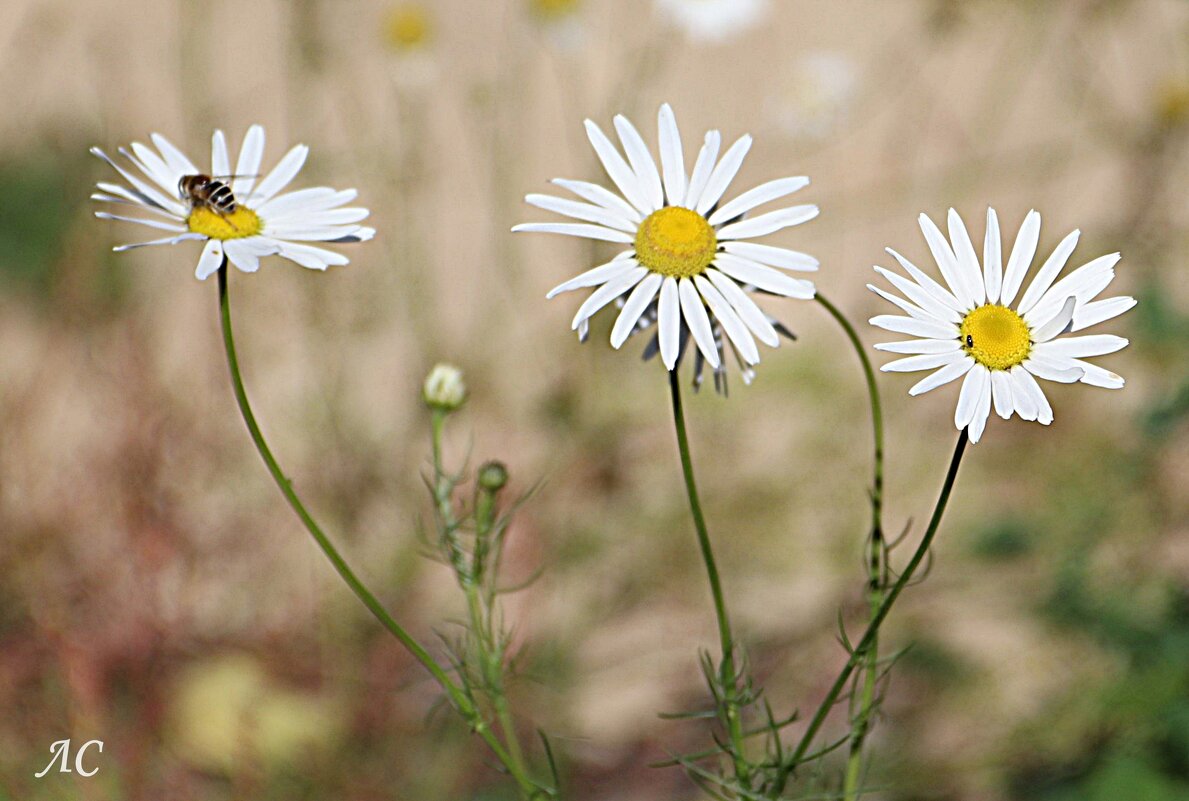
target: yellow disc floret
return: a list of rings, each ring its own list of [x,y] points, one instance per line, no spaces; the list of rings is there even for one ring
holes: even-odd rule
[[[963,349],[979,363],[992,370],[1007,370],[1023,362],[1028,356],[1032,346],[1031,333],[1023,318],[1013,310],[999,304],[989,304],[978,307],[966,315],[960,326],[960,337]]]
[[[700,274],[711,264],[717,249],[717,240],[714,230],[703,216],[690,209],[670,205],[653,213],[639,225],[635,240],[636,259],[640,264],[661,275],[677,278],[690,278]]]
[[[190,231],[207,237],[211,239],[226,240],[250,237],[261,233],[264,223],[254,211],[242,205],[238,205],[233,213],[223,214],[206,206],[195,206],[186,221]]]

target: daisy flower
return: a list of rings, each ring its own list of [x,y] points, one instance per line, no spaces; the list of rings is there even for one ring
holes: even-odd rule
[[[749,241],[817,217],[816,205],[798,205],[746,218],[755,208],[793,193],[810,183],[807,177],[791,177],[767,182],[721,204],[752,143],[750,135],[741,136],[719,159],[721,136],[717,130],[707,133],[691,172],[687,173],[680,134],[671,108],[665,103],[658,114],[660,169],[634,126],[622,115],[613,120],[627,160],[594,122],[586,120],[586,132],[606,172],[621,195],[593,183],[561,179],[552,182],[587,202],[538,194],[525,197],[529,204],[581,221],[576,223],[533,223],[514,226],[513,231],[545,232],[613,242],[627,247],[613,259],[555,287],[547,297],[582,288],[597,287],[578,309],[571,326],[584,338],[591,315],[620,298],[622,305],[609,341],[617,350],[632,333],[657,323],[657,349],[666,368],[674,371],[687,339],[691,336],[703,361],[721,371],[724,339],[746,368],[760,361],[755,339],[773,347],[779,346],[778,328],[751,298],[753,290],[800,299],[814,298],[814,284],[783,271],[816,271],[818,260],[803,253]]]
[[[759,24],[770,11],[770,0],[655,0],[656,9],[671,23],[682,30],[688,39],[694,42],[716,44],[721,44]]]
[[[203,280],[218,270],[226,258],[243,272],[256,272],[261,257],[277,254],[307,268],[325,270],[328,266],[348,264],[346,256],[305,243],[312,242],[358,242],[373,238],[375,230],[356,224],[368,216],[368,209],[342,206],[357,197],[354,188],[340,191],[325,187],[309,188],[280,194],[302,168],[309,150],[304,144],[293,147],[269,173],[257,183],[265,142],[264,128],[254,124],[248,131],[233,170],[223,132],[213,132],[210,177],[225,182],[233,203],[229,203],[223,189],[211,195],[222,207],[192,201],[182,189],[182,178],[207,175],[162,135],[150,134],[156,150],[138,142],[118,151],[135,170],[121,165],[96,146],[90,151],[113,167],[127,184],[100,182],[92,200],[132,207],[148,216],[125,216],[103,211],[95,212],[96,217],[135,223],[170,233],[168,237],[115,247],[118,252],[148,245],[175,244],[189,240],[205,241],[195,275]]]
[[[1063,383],[1078,382],[1111,389],[1124,387],[1124,378],[1083,359],[1113,353],[1128,345],[1128,339],[1108,334],[1065,336],[1119,316],[1136,305],[1134,298],[1121,296],[1096,300],[1113,279],[1120,253],[1099,256],[1057,281],[1081,234],[1076,229],[1062,240],[1040,268],[1028,288],[1018,295],[1036,253],[1041,217],[1034,209],[1026,215],[1004,269],[998,220],[994,209],[988,209],[982,268],[966,228],[955,209],[948,210],[949,241],[926,214],[920,216],[920,226],[946,285],[936,282],[894,250],[888,250],[910,277],[875,266],[875,270],[904,295],[899,296],[869,284],[869,288],[907,314],[872,317],[870,323],[886,330],[919,338],[875,345],[878,350],[908,355],[881,367],[885,372],[936,370],[908,390],[914,396],[963,377],[955,417],[956,428],[967,429],[971,443],[980,439],[992,407],[1004,420],[1016,413],[1023,419],[1048,425],[1053,419],[1052,409],[1036,378]]]

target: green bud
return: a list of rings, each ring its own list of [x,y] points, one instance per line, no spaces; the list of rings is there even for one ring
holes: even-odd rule
[[[439,363],[432,368],[424,383],[423,390],[423,398],[426,404],[432,409],[448,412],[456,410],[462,406],[466,399],[466,389],[460,369],[447,363]]]
[[[478,470],[478,483],[481,488],[489,492],[497,492],[505,486],[509,478],[508,471],[505,465],[498,461],[490,461],[483,464]]]

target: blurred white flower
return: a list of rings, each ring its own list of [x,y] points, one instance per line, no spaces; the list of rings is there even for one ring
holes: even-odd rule
[[[949,241],[927,215],[920,215],[920,225],[946,286],[933,280],[893,250],[887,249],[911,277],[875,267],[904,297],[898,296],[869,284],[869,288],[905,312],[907,316],[883,315],[870,319],[872,325],[917,339],[875,345],[876,349],[909,356],[883,365],[883,371],[936,370],[908,390],[915,396],[964,376],[955,414],[955,427],[968,430],[971,443],[979,441],[992,407],[1005,420],[1015,415],[1047,425],[1053,421],[1053,412],[1035,377],[1063,383],[1079,382],[1111,389],[1124,387],[1124,378],[1082,359],[1112,353],[1125,347],[1129,340],[1109,334],[1062,337],[1113,318],[1134,307],[1136,300],[1123,296],[1094,300],[1113,280],[1120,253],[1098,257],[1056,281],[1079,240],[1076,230],[1064,238],[1040,268],[1027,290],[1015,301],[1036,252],[1041,218],[1035,210],[1026,215],[1004,269],[998,220],[994,209],[988,209],[982,269],[965,225],[952,208],[948,216]]]
[[[453,365],[445,363],[439,363],[433,367],[425,380],[423,387],[423,398],[426,404],[432,408],[447,411],[452,411],[461,407],[466,398],[466,388],[461,370]]]
[[[394,82],[402,89],[413,91],[422,90],[431,85],[437,77],[438,73],[434,52],[435,30],[434,21],[427,6],[422,3],[411,2],[397,4],[389,10],[383,29],[384,37],[394,56],[390,67]]]
[[[767,116],[779,129],[792,138],[806,140],[823,140],[838,129],[847,119],[858,85],[858,70],[853,60],[840,53],[818,51],[802,55],[790,70],[771,76],[776,87],[768,96],[766,102]]]
[[[659,13],[672,24],[680,29],[691,41],[700,43],[721,44],[758,25],[769,14],[771,7],[770,0],[655,0],[655,6]]]
[[[571,326],[584,336],[589,318],[607,304],[627,296],[611,333],[611,345],[618,349],[630,335],[657,322],[658,350],[666,368],[673,371],[690,335],[702,357],[716,372],[722,369],[724,339],[745,367],[745,379],[760,359],[754,337],[775,348],[779,343],[776,325],[751,299],[750,290],[809,300],[816,290],[810,281],[789,276],[783,270],[814,271],[818,260],[799,252],[748,241],[813,219],[819,213],[816,205],[797,205],[744,219],[759,206],[787,196],[808,185],[808,177],[789,177],[768,182],[721,204],[753,141],[748,134],[738,139],[719,160],[720,132],[708,132],[691,173],[687,173],[680,135],[670,106],[662,105],[658,114],[660,169],[634,126],[622,115],[613,120],[627,158],[622,155],[594,122],[586,120],[587,134],[603,166],[622,197],[594,183],[557,179],[553,182],[588,202],[534,194],[525,197],[529,204],[582,221],[578,223],[537,223],[517,225],[513,230],[554,233],[629,245],[611,261],[556,286],[547,296],[581,288],[598,287],[579,308]]]
[[[226,258],[243,272],[256,272],[261,257],[277,254],[307,268],[324,270],[330,265],[346,265],[349,260],[341,254],[304,243],[312,241],[344,243],[372,239],[375,229],[357,225],[370,214],[366,208],[341,208],[357,196],[356,189],[338,191],[323,186],[279,194],[299,174],[308,154],[308,146],[296,145],[257,183],[265,144],[264,128],[254,124],[248,131],[233,171],[223,131],[215,130],[212,140],[212,165],[208,176],[160,134],[150,134],[156,150],[137,142],[118,151],[136,170],[126,169],[96,146],[90,151],[116,169],[128,185],[100,182],[92,200],[133,207],[149,217],[128,217],[99,210],[95,217],[136,223],[171,233],[169,237],[115,247],[116,252],[149,245],[174,244],[189,240],[206,241],[195,274],[201,280],[217,271]],[[183,183],[193,186],[193,190],[184,189]]]

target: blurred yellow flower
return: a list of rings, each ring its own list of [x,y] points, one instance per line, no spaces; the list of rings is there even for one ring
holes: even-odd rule
[[[433,24],[428,10],[422,4],[410,3],[396,6],[389,14],[385,30],[386,37],[390,46],[399,51],[417,50],[425,47],[433,40]]]
[[[529,0],[528,4],[530,12],[535,16],[548,20],[553,20],[571,15],[577,12],[581,5],[581,0]]]

